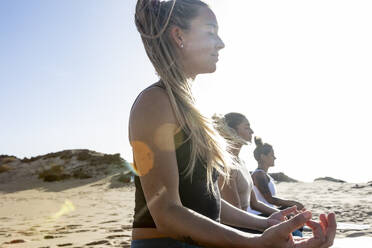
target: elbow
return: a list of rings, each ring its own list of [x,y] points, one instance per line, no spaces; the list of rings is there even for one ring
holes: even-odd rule
[[[166,218],[162,217],[162,215],[158,213],[159,214],[153,215],[153,219],[155,223],[156,229],[160,232],[165,234],[168,233],[167,228],[168,224],[167,226],[166,220],[167,222]]]
[[[176,218],[176,212],[179,207],[179,206],[174,205],[162,208],[157,211],[152,211],[151,214],[155,223],[156,227],[157,230],[162,233],[165,234],[172,236],[172,234],[174,230]]]
[[[170,218],[170,216],[168,216],[168,219],[165,215],[165,213],[157,213],[157,214],[153,216],[154,221],[156,226],[156,229],[160,232],[165,234],[169,234],[169,228],[170,224],[168,222]]]
[[[155,223],[157,231],[168,236],[171,236],[170,232],[169,225],[167,225],[167,224],[160,221],[161,222],[157,221]]]
[[[250,203],[250,207],[253,209],[257,209],[257,208],[259,204],[259,203],[260,202],[251,200]]]

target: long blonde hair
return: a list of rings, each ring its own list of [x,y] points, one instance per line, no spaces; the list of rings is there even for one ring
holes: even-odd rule
[[[223,140],[214,129],[211,120],[201,114],[194,104],[194,100],[191,89],[191,81],[187,77],[182,69],[177,51],[177,47],[170,36],[170,27],[175,26],[187,31],[190,27],[190,21],[198,15],[198,12],[201,7],[208,7],[207,4],[199,0],[172,0],[168,1],[150,0],[138,0],[136,7],[135,22],[142,39],[147,54],[166,89],[173,109],[180,126],[184,130],[191,142],[191,157],[185,171],[181,172],[188,176],[192,176],[196,162],[199,159],[206,162],[208,189],[215,190],[211,186],[213,182],[213,171],[215,170],[228,181],[232,160],[226,150]]]
[[[231,147],[234,148],[235,145],[247,145],[247,141],[246,141],[241,137],[238,134],[236,129],[238,125],[247,119],[243,114],[234,112],[230,112],[230,113],[223,115],[214,114],[212,117],[213,123],[215,128],[219,133],[220,135],[226,139]]]

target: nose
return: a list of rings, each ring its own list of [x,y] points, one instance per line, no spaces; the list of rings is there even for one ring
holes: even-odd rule
[[[219,36],[217,36],[218,38],[216,48],[219,50],[223,49],[225,46],[224,42],[222,40]]]

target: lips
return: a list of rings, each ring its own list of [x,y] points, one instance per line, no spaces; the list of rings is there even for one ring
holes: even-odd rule
[[[217,61],[219,56],[218,54],[217,54],[212,54],[211,56],[215,58]]]

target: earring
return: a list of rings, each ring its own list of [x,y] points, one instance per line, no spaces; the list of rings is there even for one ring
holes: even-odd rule
[[[182,42],[180,45],[181,48],[184,48],[184,46]]]

